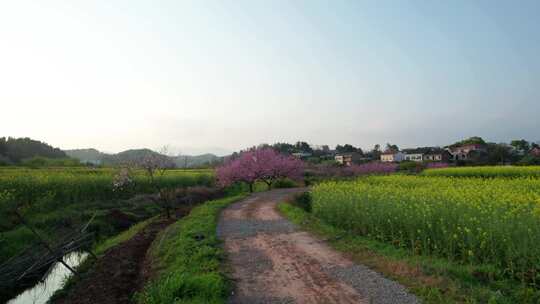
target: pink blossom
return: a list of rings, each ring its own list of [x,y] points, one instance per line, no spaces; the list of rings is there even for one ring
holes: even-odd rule
[[[396,172],[398,168],[398,164],[393,163],[371,162],[365,164],[357,165],[353,165],[344,169],[346,175],[358,176],[359,175],[382,174],[388,174]]]
[[[219,185],[223,186],[227,186],[237,182],[244,182],[251,186],[257,181],[264,181],[269,187],[277,180],[283,178],[289,178],[297,180],[302,178],[304,166],[303,162],[295,158],[281,154],[270,148],[264,148],[262,149],[256,149],[242,153],[239,158],[230,161],[217,169],[216,174]]]

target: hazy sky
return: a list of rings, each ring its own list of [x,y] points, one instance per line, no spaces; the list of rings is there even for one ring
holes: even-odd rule
[[[304,140],[316,144],[349,143],[367,148],[379,143],[393,142],[403,147],[447,144],[464,137],[478,135],[493,141],[507,141],[513,138],[540,139],[540,1],[200,1],[32,1],[18,0],[0,2],[0,136],[28,136],[64,148],[92,147],[112,152],[139,147],[157,148],[167,143],[188,153],[234,150],[264,142]]]

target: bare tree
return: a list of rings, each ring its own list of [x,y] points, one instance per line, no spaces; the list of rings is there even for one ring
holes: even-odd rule
[[[160,176],[163,176],[167,170],[175,167],[175,163],[169,155],[170,148],[166,145],[161,148],[158,153],[154,152],[150,152],[143,156],[138,165],[140,167],[145,171],[151,180],[154,185],[154,180],[156,173]]]

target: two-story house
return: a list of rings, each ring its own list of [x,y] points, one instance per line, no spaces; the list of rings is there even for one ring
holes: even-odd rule
[[[452,157],[452,155],[447,151],[443,149],[437,148],[435,148],[430,151],[424,154],[424,161],[439,162],[448,162]]]
[[[350,152],[352,153],[344,153],[338,154],[334,156],[335,161],[341,164],[346,166],[350,166],[354,163],[355,163],[359,162],[362,158],[361,154],[354,152]]]
[[[468,160],[471,152],[475,151],[476,152],[485,152],[487,151],[484,145],[478,144],[469,144],[467,145],[466,145],[454,147],[449,148],[449,152],[452,156],[454,160]]]

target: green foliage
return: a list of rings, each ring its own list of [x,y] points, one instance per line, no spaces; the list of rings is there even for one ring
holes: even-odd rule
[[[310,192],[303,192],[305,193],[298,194],[295,196],[292,202],[294,205],[302,209],[307,212],[311,212],[312,210],[312,197]]]
[[[429,176],[456,177],[471,177],[494,178],[524,178],[528,177],[535,178],[540,178],[540,166],[484,166],[482,167],[456,167],[436,169],[428,169],[422,172],[422,175]]]
[[[476,136],[466,139],[457,142],[452,145],[451,146],[451,147],[455,147],[467,145],[476,144],[485,145],[486,143],[483,139],[483,138]]]
[[[410,173],[417,173],[422,171],[424,166],[423,164],[419,162],[409,161],[402,161],[404,162],[400,162],[399,165],[398,170],[400,171],[404,171]]]
[[[407,249],[413,254],[438,256],[462,263],[493,265],[497,271],[492,275],[509,277],[535,285],[540,281],[540,249],[537,245],[540,241],[540,179],[509,179],[453,178],[402,176],[385,176],[364,178],[349,182],[328,182],[319,184],[313,188],[313,214],[330,224],[366,237]]]
[[[524,139],[520,139],[522,140],[512,140],[510,144],[512,146],[518,150],[522,151],[527,152],[531,147],[530,143]]]
[[[517,164],[517,165],[524,166],[540,166],[540,157],[538,156],[531,155],[527,155],[521,159]]]
[[[290,179],[284,178],[283,179],[279,179],[274,182],[273,187],[274,188],[293,188],[298,186],[297,182],[294,181]]]
[[[147,284],[142,292],[136,296],[138,303],[150,304],[181,303],[225,303],[229,292],[229,287],[221,268],[221,262],[223,258],[223,253],[216,233],[218,217],[221,209],[243,197],[236,196],[208,202],[193,209],[189,215],[170,226],[156,238],[152,246],[152,252],[156,269],[160,270],[158,277]]]
[[[349,144],[344,144],[346,145],[337,145],[335,148],[336,152],[341,153],[346,153],[357,152],[362,153],[362,150],[359,148],[357,148]]]

